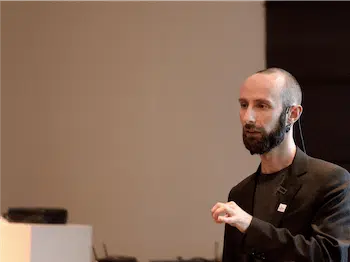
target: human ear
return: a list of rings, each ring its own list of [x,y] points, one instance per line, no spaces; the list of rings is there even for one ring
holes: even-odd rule
[[[287,116],[288,122],[289,124],[293,124],[298,121],[302,113],[303,109],[301,105],[294,105],[290,106],[288,111],[287,112]]]

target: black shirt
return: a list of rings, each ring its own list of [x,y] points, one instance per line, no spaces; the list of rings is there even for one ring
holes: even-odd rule
[[[257,175],[257,180],[256,189],[254,197],[254,203],[253,216],[267,222],[270,222],[272,215],[277,212],[277,190],[282,182],[284,177],[287,176],[288,167],[277,172],[269,174],[265,174],[261,173]]]

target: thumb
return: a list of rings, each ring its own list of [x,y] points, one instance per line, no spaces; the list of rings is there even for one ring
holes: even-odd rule
[[[230,218],[227,214],[224,216],[220,216],[218,217],[218,221],[224,223],[230,223]]]

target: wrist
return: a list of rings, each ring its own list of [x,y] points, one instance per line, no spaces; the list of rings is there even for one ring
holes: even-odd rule
[[[251,215],[247,214],[247,215],[243,217],[241,221],[238,222],[236,226],[238,230],[242,233],[245,233],[249,227],[252,221],[253,217]]]

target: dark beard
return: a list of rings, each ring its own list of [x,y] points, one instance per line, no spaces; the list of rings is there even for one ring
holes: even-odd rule
[[[256,129],[255,125],[251,124],[246,124],[243,129],[243,141],[246,148],[250,151],[251,155],[255,154],[259,154],[261,155],[268,152],[274,148],[281,144],[284,139],[285,135],[290,129],[290,125],[286,125],[286,113],[287,109],[285,108],[280,115],[279,120],[275,129],[268,135],[265,130],[257,130],[262,133],[260,138],[251,136],[247,136],[245,129],[252,130],[256,130]]]

